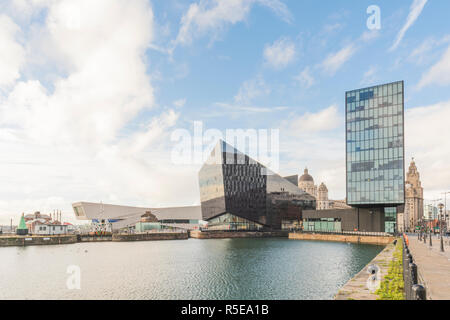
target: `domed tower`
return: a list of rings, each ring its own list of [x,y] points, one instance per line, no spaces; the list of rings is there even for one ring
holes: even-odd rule
[[[330,209],[330,202],[328,198],[328,190],[325,184],[322,182],[318,189],[317,198],[316,204],[317,210],[325,210]]]
[[[418,221],[422,218],[423,212],[423,189],[421,185],[420,176],[413,158],[410,164],[409,169],[407,173],[405,187],[405,204],[404,221],[406,230],[413,231],[418,224]]]
[[[304,173],[299,179],[298,187],[304,191],[315,197],[317,197],[317,188],[314,184],[314,180],[312,176],[308,174],[308,170],[309,169],[305,168]]]

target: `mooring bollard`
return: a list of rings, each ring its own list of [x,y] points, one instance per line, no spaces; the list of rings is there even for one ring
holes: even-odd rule
[[[416,284],[414,286],[413,284],[412,290],[413,296],[413,300],[426,300],[426,289],[422,285]]]

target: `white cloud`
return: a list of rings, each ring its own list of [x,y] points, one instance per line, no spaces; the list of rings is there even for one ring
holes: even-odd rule
[[[291,15],[285,4],[279,0],[229,0],[225,1],[217,0],[201,0],[197,3],[190,4],[188,11],[183,16],[180,23],[181,24],[179,32],[175,41],[174,46],[181,44],[190,44],[195,37],[199,37],[210,32],[215,36],[228,25],[232,25],[245,20],[254,4],[259,4],[271,9],[285,21],[290,22],[292,19]]]
[[[330,199],[343,199],[345,196],[345,125],[343,116],[339,112],[337,105],[332,105],[327,108],[316,112],[308,112],[299,116],[290,116],[291,120],[284,121],[279,125],[280,129],[280,153],[284,159],[280,165],[283,169],[282,175],[299,174],[303,174],[303,169],[307,166],[317,183],[325,182],[330,192]]]
[[[262,76],[259,74],[256,78],[246,81],[241,85],[237,94],[234,98],[236,104],[245,105],[250,105],[254,99],[266,95],[268,95],[271,91],[269,87],[265,82]]]
[[[361,82],[361,85],[366,85],[368,86],[374,84],[377,78],[376,76],[377,70],[378,69],[374,66],[372,66],[364,73],[363,78]]]
[[[332,76],[356,53],[356,48],[354,45],[350,44],[339,51],[331,54],[322,62],[321,66],[323,70],[331,76]]]
[[[20,32],[20,28],[6,15],[0,15],[0,85],[0,89],[12,86],[20,76],[20,70],[22,67],[25,60],[25,51],[21,44],[17,42],[16,35]]]
[[[281,38],[273,43],[272,45],[266,45],[264,52],[264,57],[266,62],[272,67],[276,69],[280,69],[284,68],[290,64],[294,60],[296,51],[295,48],[295,44],[287,38]]]
[[[428,0],[414,0],[410,8],[410,11],[406,22],[398,33],[394,43],[390,49],[392,51],[396,49],[399,45],[404,37],[404,36],[408,30],[415,22],[418,19]]]
[[[8,221],[10,217],[17,218],[21,212],[40,210],[46,212],[55,209],[62,209],[67,217],[73,217],[71,203],[78,201],[112,201],[124,204],[147,206],[189,204],[198,197],[196,169],[170,165],[170,132],[179,120],[179,113],[170,110],[154,115],[149,119],[135,117],[154,106],[153,90],[143,55],[153,40],[153,12],[147,0],[122,1],[118,0],[64,0],[59,1],[41,1],[38,5],[44,7],[44,21],[34,25],[33,30],[23,36],[27,53],[23,68],[32,68],[36,64],[50,66],[35,76],[27,69],[22,71],[28,75],[22,80],[14,75],[11,88],[0,95],[0,150],[8,150],[0,154],[0,222]],[[14,48],[15,42],[9,41],[7,49]],[[34,0],[25,3],[36,9]],[[36,60],[30,55],[34,52],[41,58]],[[174,200],[173,194],[181,195]],[[3,36],[6,30],[0,30]]]
[[[343,121],[343,117],[339,113],[337,105],[332,105],[327,108],[316,113],[310,113],[308,112],[301,116],[293,119],[289,123],[289,127],[291,131],[300,134],[306,135],[314,134],[318,132],[330,131],[337,128]]]
[[[184,99],[179,99],[173,102],[173,105],[178,108],[179,108],[183,107],[186,103],[187,99],[186,101],[186,98],[182,98]]]
[[[433,194],[441,197],[438,193],[450,190],[450,139],[450,127],[447,120],[450,119],[450,101],[438,103],[434,105],[414,108],[405,111],[405,125],[406,163],[408,166],[408,160],[414,157],[420,173],[423,187],[426,194],[426,198],[434,197]]]
[[[305,88],[309,88],[315,84],[315,80],[311,74],[310,72],[310,68],[308,67],[306,67],[298,76],[294,77],[295,80],[299,82],[301,86]]]
[[[422,88],[429,85],[434,84],[443,86],[450,85],[450,45],[446,51],[438,62],[427,71],[422,77],[418,85],[418,88]]]

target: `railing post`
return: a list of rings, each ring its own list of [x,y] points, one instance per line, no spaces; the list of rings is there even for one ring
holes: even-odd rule
[[[412,287],[413,299],[414,300],[426,300],[426,289],[422,285],[416,284]]]
[[[409,266],[411,274],[412,285],[414,285],[418,283],[417,270],[417,265],[414,263],[410,263]]]

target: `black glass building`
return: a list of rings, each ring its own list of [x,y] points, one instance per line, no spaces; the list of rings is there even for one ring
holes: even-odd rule
[[[202,214],[204,220],[208,221],[208,228],[214,230],[277,230],[294,226],[300,224],[303,209],[314,209],[316,204],[315,198],[300,189],[291,182],[272,172],[262,165],[223,141],[219,141],[208,159],[199,172],[199,180]]]
[[[346,154],[347,188],[347,204],[354,207],[369,208],[385,208],[386,232],[394,232],[395,227],[396,207],[404,204],[405,193],[404,176],[404,81],[392,83],[346,92]]]

